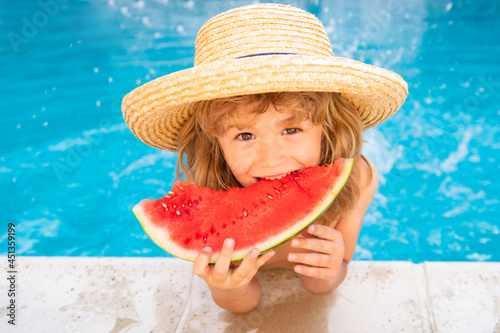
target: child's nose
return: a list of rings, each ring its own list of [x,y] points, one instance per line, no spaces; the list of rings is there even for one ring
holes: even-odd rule
[[[263,166],[270,167],[274,167],[279,165],[284,159],[285,155],[284,148],[279,145],[279,143],[273,140],[267,140],[262,142],[259,148],[259,161]]]

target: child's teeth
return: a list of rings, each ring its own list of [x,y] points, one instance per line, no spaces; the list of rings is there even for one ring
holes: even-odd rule
[[[273,180],[278,179],[278,180],[286,176],[288,174],[285,174],[281,175],[277,177],[264,177],[264,179]],[[292,172],[288,173],[289,174]]]

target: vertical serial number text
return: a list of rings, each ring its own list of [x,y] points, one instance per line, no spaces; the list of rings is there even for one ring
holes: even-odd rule
[[[16,254],[15,231],[15,224],[11,222],[6,226],[8,226],[7,235],[7,262],[8,267],[7,274],[7,278],[9,287],[7,293],[8,298],[7,315],[8,324],[15,325],[16,315],[16,279],[17,275],[16,262]]]

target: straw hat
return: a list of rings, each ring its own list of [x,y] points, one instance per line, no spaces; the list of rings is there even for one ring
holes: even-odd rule
[[[194,102],[239,95],[287,91],[294,92],[307,91],[338,92],[358,109],[365,130],[372,127],[394,114],[403,103],[408,93],[406,82],[398,75],[390,71],[349,59],[334,56],[327,34],[321,22],[311,14],[293,7],[280,5],[261,4],[237,8],[217,15],[202,26],[197,36],[194,67],[169,74],[142,85],[125,96],[122,103],[124,119],[136,137],[152,147],[176,151],[177,133],[191,115],[190,104]]]

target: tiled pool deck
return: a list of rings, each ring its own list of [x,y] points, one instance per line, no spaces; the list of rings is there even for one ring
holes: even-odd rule
[[[237,315],[223,311],[213,304],[208,290],[203,281],[191,273],[191,263],[169,258],[19,257],[17,263],[16,328],[7,323],[8,281],[2,277],[2,299],[0,332],[150,332],[319,332],[477,332],[500,333],[500,263],[476,263],[432,262],[417,264],[406,262],[354,261],[350,264],[348,276],[339,289],[329,294],[314,295],[306,291],[294,272],[274,269],[260,273],[264,294],[259,306],[249,314]],[[8,277],[6,267],[3,275]]]

